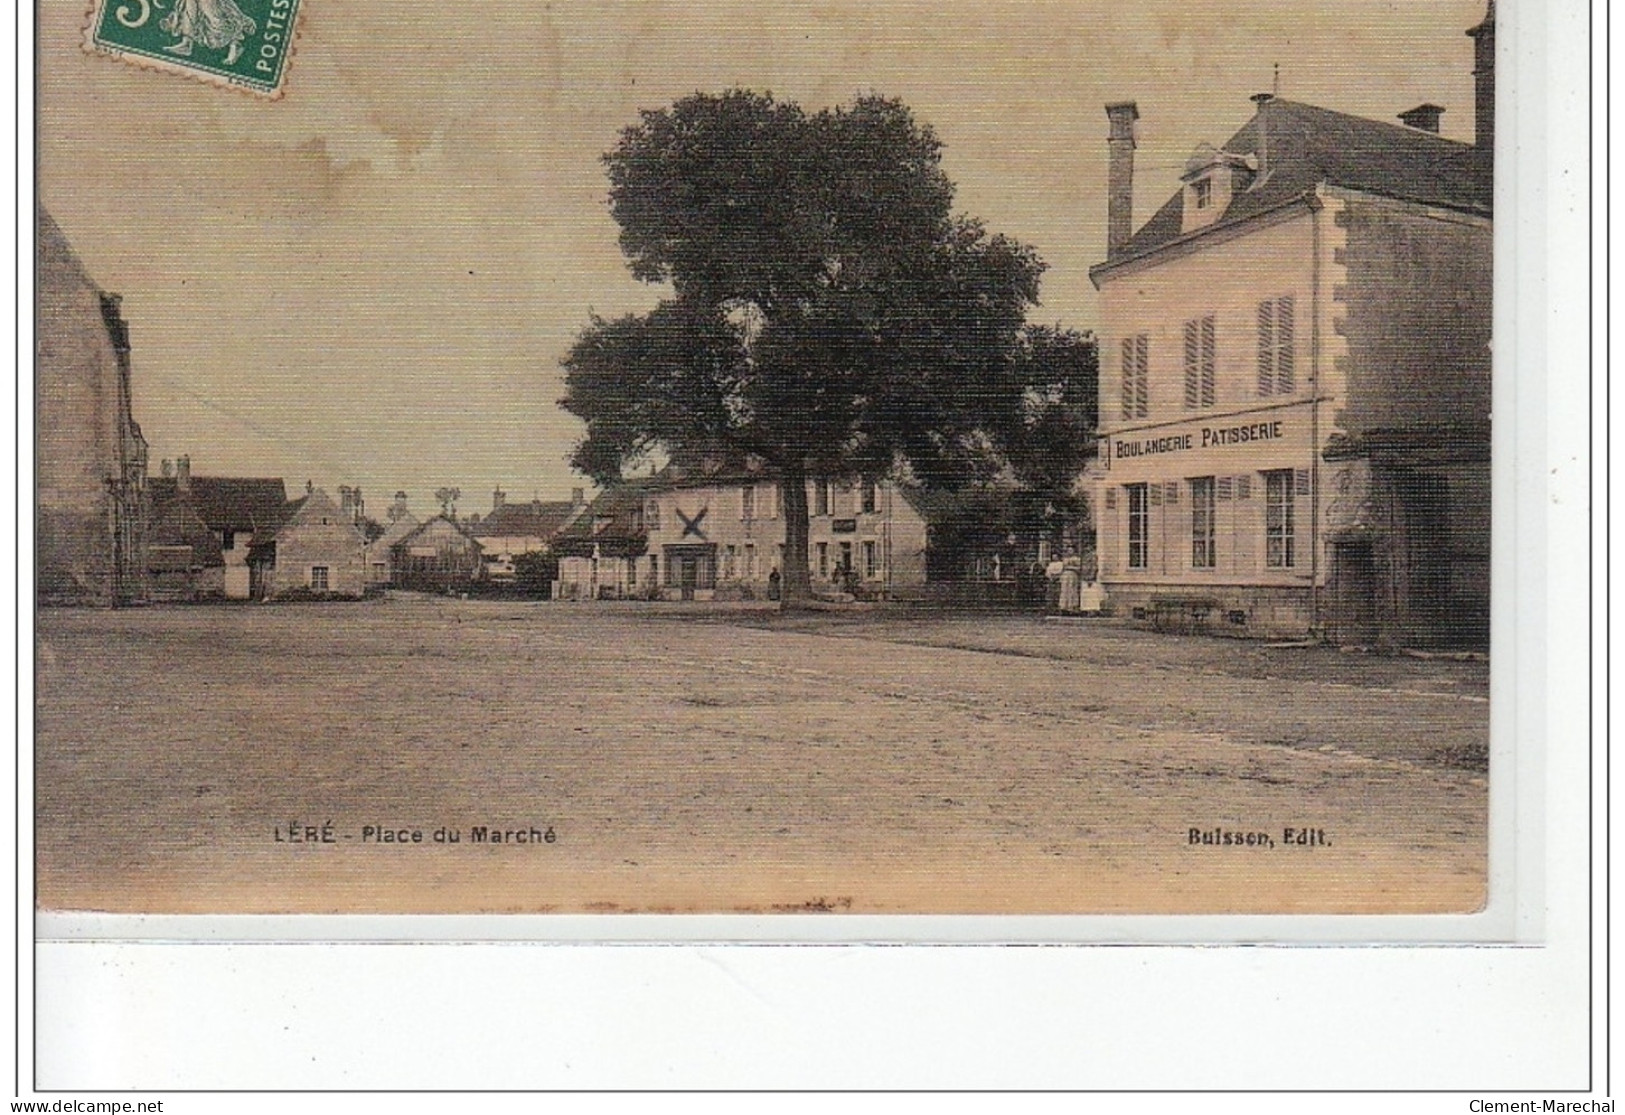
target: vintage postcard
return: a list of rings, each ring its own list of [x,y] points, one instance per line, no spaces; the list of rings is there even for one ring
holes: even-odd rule
[[[1492,385],[1497,18],[1494,4],[1183,3],[765,2],[396,5],[379,0],[104,0],[39,10],[35,417],[35,870],[41,911],[158,914],[1474,915],[1498,901],[1490,801],[1510,772],[1491,745]]]

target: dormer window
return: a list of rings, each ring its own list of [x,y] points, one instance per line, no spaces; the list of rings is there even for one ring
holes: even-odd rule
[[[1221,218],[1234,196],[1246,190],[1254,179],[1254,165],[1248,157],[1218,150],[1207,144],[1200,144],[1187,161],[1182,177],[1184,182],[1184,211],[1181,232],[1193,232]]]

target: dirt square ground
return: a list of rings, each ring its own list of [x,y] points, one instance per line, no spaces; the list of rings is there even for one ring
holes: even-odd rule
[[[1470,912],[1485,901],[1488,680],[1484,662],[1416,659],[1143,632],[1099,621],[884,611],[781,616],[758,609],[469,601],[399,595],[361,604],[45,611],[39,616],[36,775],[38,898],[42,908],[155,913],[681,911],[844,911],[878,913],[1221,913]]]

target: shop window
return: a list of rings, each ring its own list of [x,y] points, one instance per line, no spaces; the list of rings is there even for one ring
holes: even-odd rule
[[[1191,563],[1194,569],[1212,569],[1216,567],[1215,498],[1215,477],[1190,478],[1192,552]]]
[[[1216,388],[1216,319],[1213,314],[1184,323],[1184,404],[1187,409],[1209,408],[1215,406]]]
[[[1146,569],[1148,565],[1149,521],[1149,493],[1147,483],[1125,485],[1128,508],[1128,566],[1132,569]]]
[[[1292,469],[1265,472],[1266,526],[1266,565],[1272,568],[1292,568],[1295,564],[1294,541],[1294,473]]]
[[[1149,410],[1148,389],[1149,382],[1148,369],[1149,336],[1144,334],[1123,339],[1122,346],[1121,415],[1123,419],[1146,418]]]
[[[1294,318],[1294,298],[1289,295],[1259,303],[1257,312],[1258,330],[1258,392],[1260,396],[1291,394],[1295,389]]]

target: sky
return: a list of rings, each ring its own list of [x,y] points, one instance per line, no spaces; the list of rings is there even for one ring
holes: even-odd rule
[[[810,0],[554,0],[403,4],[396,0],[306,0],[285,98],[270,102],[83,52],[84,3],[47,0],[38,7],[38,193],[100,286],[121,293],[132,337],[134,410],[157,460],[189,454],[195,475],[282,476],[293,489],[360,485],[375,516],[403,489],[415,510],[431,510],[436,487],[459,486],[464,513],[487,510],[497,485],[512,499],[561,498],[583,484],[566,460],[583,429],[555,405],[564,388],[559,361],[593,312],[608,316],[651,308],[663,291],[631,279],[619,252],[600,158],[641,109],[662,107],[696,90],[761,89],[814,110],[872,92],[900,98],[939,134],[960,210],[1035,247],[1048,266],[1036,321],[1093,329],[1097,307],[1087,270],[1104,256],[1106,101],[1139,102],[1135,222],[1145,221],[1176,188],[1179,168],[1198,142],[1220,144],[1251,117],[1250,95],[1271,89],[1277,63],[1281,96],[1382,120],[1427,101],[1444,105],[1443,134],[1472,141],[1472,43],[1463,32],[1483,18],[1484,0],[1119,0]]]

